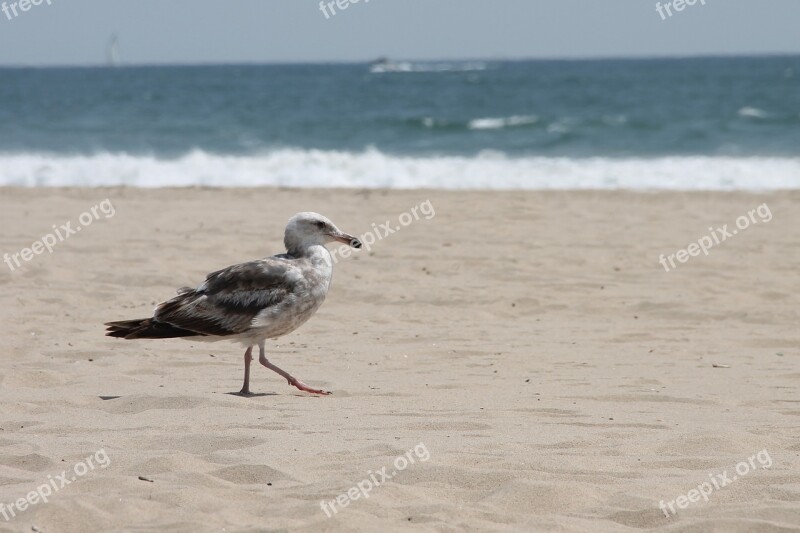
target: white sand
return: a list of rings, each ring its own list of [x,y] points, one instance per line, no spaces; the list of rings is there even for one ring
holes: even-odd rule
[[[798,298],[800,291],[800,194],[493,193],[242,190],[26,190],[0,189],[1,253],[16,252],[107,197],[114,203],[115,217],[99,221],[13,273],[0,263],[0,501],[8,505],[102,448],[110,460],[10,520],[0,519],[0,531],[179,531],[438,531],[491,530],[632,531],[657,527],[677,531],[783,531],[800,525],[800,349]],[[206,272],[280,251],[284,223],[295,211],[314,210],[329,216],[344,232],[363,233],[429,199],[437,210],[434,219],[415,222],[335,267],[333,288],[319,314],[298,331],[267,346],[271,360],[312,385],[334,391],[331,397],[313,397],[291,388],[276,375],[254,364],[250,388],[264,395],[241,399],[242,351],[234,345],[179,341],[124,341],[103,337],[103,321],[145,317],[179,286],[199,284]],[[766,201],[774,220],[754,226],[667,274],[657,256],[673,253]],[[319,501],[331,500],[422,442],[430,454],[328,519]],[[754,469],[668,519],[658,507],[701,484],[765,449],[772,466]]]

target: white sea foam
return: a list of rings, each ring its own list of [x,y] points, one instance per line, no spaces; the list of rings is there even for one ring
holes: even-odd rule
[[[510,127],[529,125],[537,123],[540,119],[536,116],[530,115],[532,116],[514,116],[502,118],[481,118],[470,121],[468,127],[473,130],[490,129],[500,129]]]
[[[768,117],[768,113],[760,109],[751,107],[744,107],[738,110],[739,116],[743,117],[760,119]]]
[[[690,190],[755,190],[800,189],[800,158],[730,157],[680,157],[611,159],[598,158],[508,157],[498,152],[485,152],[475,157],[404,157],[387,155],[375,150],[356,153],[318,150],[282,149],[258,155],[238,156],[218,155],[197,151],[172,159],[106,153],[89,156],[76,155],[12,154],[0,155],[0,185],[33,186],[103,186],[126,185],[136,187],[190,186],[243,187],[257,186],[470,189],[647,189]]]

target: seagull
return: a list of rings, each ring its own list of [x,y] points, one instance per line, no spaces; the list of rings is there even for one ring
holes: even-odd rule
[[[295,214],[288,222],[284,238],[286,253],[231,266],[208,275],[203,283],[196,288],[185,287],[178,290],[177,296],[157,306],[151,318],[111,322],[105,323],[107,336],[128,339],[150,339],[183,338],[207,341],[231,340],[244,346],[244,380],[240,395],[250,396],[249,381],[253,347],[259,346],[259,363],[280,375],[291,385],[305,392],[327,395],[328,391],[312,388],[270,362],[265,356],[265,341],[291,333],[311,318],[325,300],[332,277],[332,257],[325,245],[332,242],[340,242],[355,248],[361,248],[361,240],[338,229],[328,218],[312,211]]]

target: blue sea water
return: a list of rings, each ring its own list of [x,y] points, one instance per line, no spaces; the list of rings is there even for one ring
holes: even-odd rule
[[[0,185],[126,185],[152,187],[181,185],[411,187],[492,189],[607,188],[698,189],[757,189],[800,188],[800,56],[781,57],[574,61],[466,62],[309,65],[248,65],[98,68],[0,69]]]

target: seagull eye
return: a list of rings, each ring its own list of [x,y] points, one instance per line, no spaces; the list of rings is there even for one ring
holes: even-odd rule
[[[325,223],[321,221],[317,221],[314,223],[317,228],[320,229],[320,230],[325,228]]]

